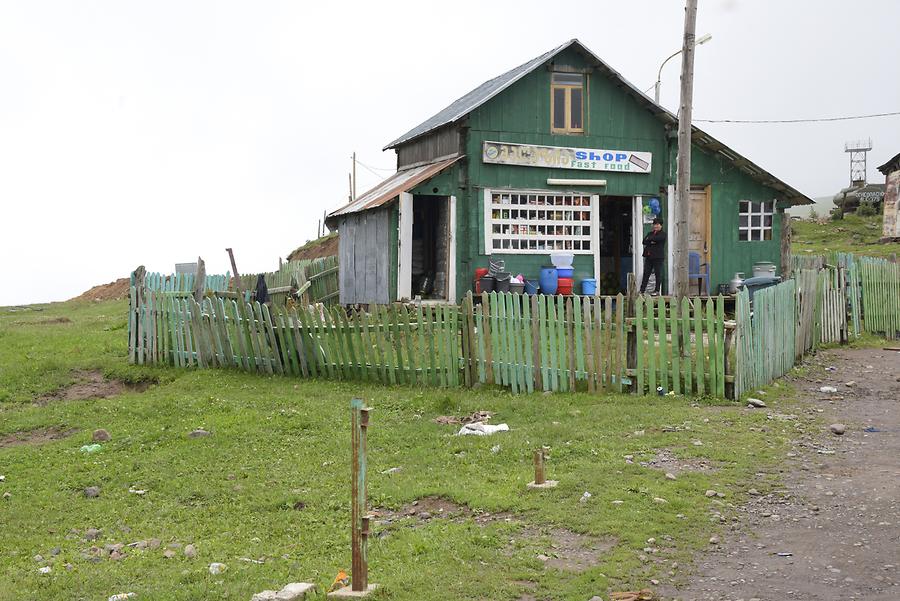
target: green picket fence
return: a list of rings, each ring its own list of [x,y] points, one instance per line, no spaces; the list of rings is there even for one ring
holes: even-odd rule
[[[373,306],[366,310],[337,307],[337,258],[284,264],[272,285],[303,276],[303,302],[258,304],[227,290],[230,276],[208,276],[198,304],[194,299],[194,275],[132,274],[129,319],[129,360],[137,364],[160,363],[184,367],[227,367],[263,373],[385,383],[453,387],[495,383],[514,392],[567,391],[654,393],[659,389],[676,393],[736,398],[785,374],[796,361],[825,343],[844,342],[866,331],[894,338],[900,335],[900,266],[889,261],[845,254],[797,260],[793,279],[755,293],[752,305],[746,290],[736,295],[734,321],[726,319],[723,299],[607,296],[531,296],[494,293],[465,297],[461,305],[431,304]]]
[[[685,298],[680,301],[664,297],[638,297],[635,303],[636,369],[637,391],[642,392],[673,391],[677,394],[692,394],[725,397],[726,353],[724,299],[720,296],[711,299]]]
[[[581,381],[589,391],[623,391],[627,385],[625,317],[624,313],[625,299],[623,295],[600,297],[560,296],[485,293],[478,305],[474,307],[471,295],[463,302],[463,349],[470,349],[465,355],[466,380],[508,386],[513,392],[554,391],[573,391]]]
[[[375,306],[366,311],[324,305],[283,307],[209,295],[197,303],[194,298],[132,287],[129,327],[129,358],[133,363],[161,363],[183,367],[229,367],[271,374],[450,387],[496,384],[510,388],[513,392],[568,391],[655,393],[657,386],[688,394],[725,395],[724,317],[722,299],[686,299],[681,305],[668,299],[635,298],[629,310],[626,297],[532,296],[490,293],[477,300],[468,294],[461,306],[438,304]]]
[[[339,265],[337,255],[322,258],[283,262],[277,271],[258,274],[243,274],[240,278],[242,288],[246,291],[244,300],[248,302],[253,300],[258,277],[262,275],[267,287],[271,301],[277,305],[287,304],[292,287],[299,290],[301,304],[310,304],[321,303],[329,305],[337,305],[339,298]]]
[[[747,289],[740,291],[736,298],[735,317],[736,325],[734,398],[739,398],[745,392],[768,384],[785,374],[794,366],[797,356],[798,310],[797,280],[789,280],[775,286],[755,292],[752,307]]]
[[[189,294],[193,293],[195,282],[195,274],[189,273],[170,274],[168,275],[155,272],[144,274],[144,287],[149,290]],[[227,272],[223,275],[206,275],[204,292],[209,291],[224,291],[228,289],[231,274]],[[131,285],[136,286],[135,273],[131,273]]]
[[[900,264],[894,263],[884,259],[868,257],[858,257],[859,279],[862,291],[863,319],[865,331],[870,333],[882,335],[889,339],[895,339],[900,337]]]

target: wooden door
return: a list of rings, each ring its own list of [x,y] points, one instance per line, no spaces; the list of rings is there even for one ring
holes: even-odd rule
[[[690,221],[688,233],[688,251],[701,254],[701,263],[708,263],[710,259],[711,243],[710,197],[710,186],[691,188],[690,199]]]

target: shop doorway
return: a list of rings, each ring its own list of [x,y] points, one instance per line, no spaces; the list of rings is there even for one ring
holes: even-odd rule
[[[633,201],[631,197],[608,197],[600,196],[598,206],[598,244],[599,256],[595,255],[598,292],[604,295],[626,292],[628,275],[633,271]]]
[[[401,196],[400,211],[400,244],[398,294],[399,298],[455,302],[455,196],[410,195],[405,194]]]

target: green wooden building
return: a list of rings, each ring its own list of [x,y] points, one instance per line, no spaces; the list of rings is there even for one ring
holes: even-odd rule
[[[381,303],[414,298],[422,289],[432,289],[431,298],[455,303],[472,287],[475,270],[495,258],[503,259],[509,272],[535,278],[554,250],[574,253],[575,280],[594,277],[602,294],[623,291],[628,273],[642,271],[641,240],[652,219],[651,208],[659,207],[663,218],[672,213],[677,147],[677,118],[637,89],[576,39],[484,83],[386,146],[397,152],[397,173],[328,216],[328,225],[340,232],[340,291],[342,304]],[[784,208],[813,201],[701,130],[693,128],[690,246],[710,268],[712,289],[761,260],[788,266],[789,234]]]

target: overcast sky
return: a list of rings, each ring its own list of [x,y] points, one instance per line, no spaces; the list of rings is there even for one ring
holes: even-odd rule
[[[381,152],[384,145],[484,81],[576,37],[641,89],[652,87],[660,61],[682,45],[683,2],[671,0],[632,2],[386,2],[74,1],[4,0],[0,5],[0,305],[63,300],[127,274],[138,265],[166,273],[201,254],[212,274],[229,268],[225,247],[233,246],[241,272],[272,270],[294,248],[316,235],[317,219],[346,200],[351,152],[374,171],[358,168],[359,192],[375,184],[395,166],[394,152]],[[696,51],[695,118],[781,119],[841,116],[900,110],[900,82],[895,61],[900,54],[900,3],[896,0],[700,0],[697,34],[713,34],[713,40]],[[792,125],[698,125],[810,197],[832,194],[848,183],[847,139],[872,137],[869,181],[884,181],[874,168],[900,151],[900,116],[847,122]],[[662,103],[676,108],[680,62],[672,60],[663,73]]]

